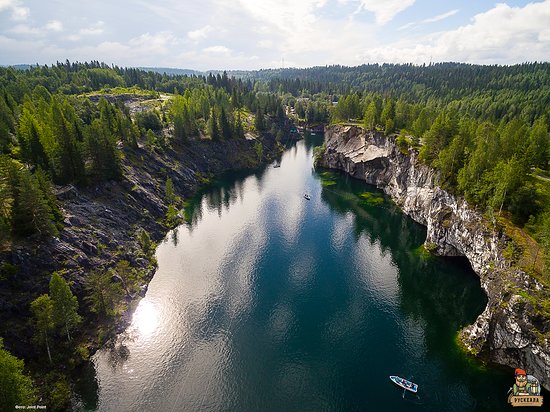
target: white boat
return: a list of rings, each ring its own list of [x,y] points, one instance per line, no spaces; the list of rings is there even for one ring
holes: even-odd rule
[[[417,393],[418,389],[418,385],[412,382],[402,378],[398,376],[390,376],[389,379],[397,385],[405,389],[414,393]]]
[[[310,196],[306,193],[305,195],[304,193],[304,198],[308,200],[310,200]]]

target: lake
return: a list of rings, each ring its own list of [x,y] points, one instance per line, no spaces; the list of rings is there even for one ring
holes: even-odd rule
[[[402,213],[387,197],[371,186],[337,172],[312,169],[313,148],[322,143],[322,137],[311,136],[290,146],[282,156],[279,167],[270,166],[253,174],[231,174],[220,179],[195,197],[186,209],[187,223],[170,232],[157,249],[158,269],[134,315],[131,326],[111,346],[96,353],[87,390],[82,396],[83,409],[105,411],[356,411],[366,410],[491,411],[508,409],[505,396],[514,379],[509,371],[486,367],[464,355],[456,343],[457,330],[475,320],[487,303],[478,279],[466,260],[428,256],[420,249],[427,231]],[[398,375],[418,383],[418,394],[406,393],[389,380],[389,375]]]

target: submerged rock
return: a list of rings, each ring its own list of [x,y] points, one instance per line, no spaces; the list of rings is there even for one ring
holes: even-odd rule
[[[393,137],[351,126],[333,126],[325,130],[325,150],[320,159],[320,166],[342,170],[381,189],[393,199],[408,216],[427,227],[426,245],[437,254],[445,256],[466,256],[473,269],[480,276],[481,284],[488,297],[487,307],[473,324],[463,329],[460,334],[462,341],[471,352],[497,363],[525,369],[538,378],[543,386],[550,389],[550,346],[547,338],[540,338],[550,330],[550,320],[538,318],[528,298],[513,292],[520,290],[533,299],[534,292],[542,290],[543,285],[519,269],[512,269],[502,254],[509,240],[504,235],[495,232],[481,214],[469,207],[465,200],[454,196],[437,186],[438,175],[435,170],[418,161],[418,153],[411,149],[406,155],[398,147]]]

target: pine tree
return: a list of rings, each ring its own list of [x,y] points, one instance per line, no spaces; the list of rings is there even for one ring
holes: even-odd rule
[[[244,139],[245,137],[242,123],[239,110],[238,112],[237,110],[237,115],[235,118],[235,124],[234,128],[235,132],[235,137],[239,139]]]
[[[73,295],[67,282],[55,271],[52,275],[49,285],[50,296],[53,302],[53,317],[55,325],[59,328],[63,328],[67,336],[69,342],[71,339],[70,332],[76,328],[81,321],[81,318],[78,314],[78,302],[76,296]]]
[[[90,302],[92,311],[100,315],[109,316],[113,316],[116,312],[116,306],[120,301],[123,295],[123,292],[120,284],[112,282],[110,273],[97,271],[89,274],[86,283],[86,288],[88,292],[86,299]]]
[[[25,107],[19,121],[18,136],[22,152],[23,159],[35,166],[39,166],[46,170],[49,168],[49,162],[40,138],[40,127],[30,111]]]
[[[92,122],[86,137],[86,146],[90,162],[90,172],[95,178],[99,180],[118,179],[122,174],[120,162],[120,153],[116,146],[115,139],[108,128],[107,123],[102,123],[98,118]]]
[[[52,110],[52,129],[56,145],[56,155],[54,159],[54,166],[56,173],[56,179],[61,183],[75,182],[81,184],[84,180],[84,164],[81,151],[76,138],[74,125],[70,124],[64,116],[56,99],[53,99]]]
[[[220,123],[221,135],[224,140],[229,140],[232,136],[232,134],[231,125],[228,119],[225,111],[222,105],[220,113]]]
[[[219,131],[217,117],[213,107],[211,111],[210,117],[208,121],[208,131],[213,141],[219,141],[221,136]]]
[[[177,197],[175,193],[174,187],[172,179],[169,176],[166,180],[165,185],[165,198],[168,203],[171,204],[175,203],[177,199]]]
[[[263,112],[263,110],[258,105],[255,116],[255,127],[257,132],[262,132],[265,128],[265,122]]]
[[[48,336],[54,327],[53,310],[53,302],[47,294],[44,294],[35,299],[31,304],[31,310],[33,314],[33,318],[35,330],[35,335],[34,339],[37,344],[45,344],[50,364],[52,363],[52,360]]]
[[[43,235],[54,235],[57,231],[52,222],[53,218],[52,212],[34,176],[24,169],[18,173],[18,182],[13,210],[13,229],[16,234],[21,235],[28,235],[37,232]]]

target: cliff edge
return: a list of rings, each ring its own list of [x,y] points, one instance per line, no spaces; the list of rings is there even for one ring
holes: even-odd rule
[[[469,207],[465,200],[454,196],[438,186],[436,171],[418,161],[418,153],[412,149],[404,154],[397,145],[394,137],[352,126],[331,126],[325,130],[325,150],[318,161],[321,166],[344,171],[352,176],[378,187],[391,197],[402,210],[413,219],[427,227],[426,245],[438,255],[449,256],[465,256],[481,279],[481,285],[488,297],[487,307],[474,323],[460,331],[461,340],[472,353],[490,361],[515,368],[522,367],[539,379],[545,388],[550,389],[550,343],[548,337],[550,321],[540,317],[532,307],[535,294],[543,290],[543,285],[519,269],[513,269],[503,256],[508,240],[505,235],[492,227],[481,214]]]

